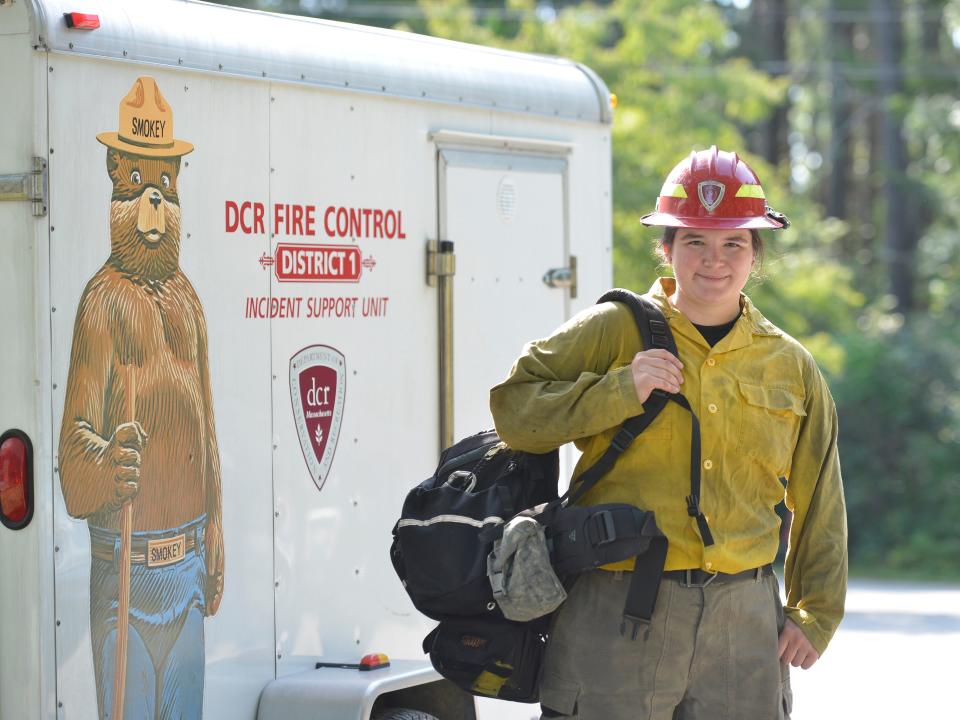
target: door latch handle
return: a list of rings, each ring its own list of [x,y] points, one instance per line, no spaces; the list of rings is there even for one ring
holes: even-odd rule
[[[571,300],[577,298],[577,260],[576,256],[571,255],[569,261],[569,266],[549,269],[544,275],[542,279],[544,283],[549,287],[556,288],[569,288]]]

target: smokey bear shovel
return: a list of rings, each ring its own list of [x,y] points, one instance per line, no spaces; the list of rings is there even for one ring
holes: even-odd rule
[[[122,720],[124,713],[124,705],[129,617],[132,525],[132,499],[127,499],[121,507],[120,544],[118,575],[118,597],[115,665],[112,709],[111,718]],[[126,416],[129,422],[135,422],[136,414],[136,379],[133,364],[124,367],[126,395]]]

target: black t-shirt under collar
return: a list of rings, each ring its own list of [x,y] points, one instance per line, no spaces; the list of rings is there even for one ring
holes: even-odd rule
[[[731,331],[739,318],[739,315],[727,323],[720,325],[702,325],[694,324],[694,326],[700,333],[709,345],[713,347]]]

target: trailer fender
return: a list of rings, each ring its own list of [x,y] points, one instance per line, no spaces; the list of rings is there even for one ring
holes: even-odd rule
[[[476,716],[472,699],[440,676],[428,662],[415,660],[392,660],[389,667],[365,672],[352,669],[325,667],[284,676],[269,683],[261,692],[257,720],[368,720],[391,708],[406,708],[422,711],[446,720],[474,720]]]

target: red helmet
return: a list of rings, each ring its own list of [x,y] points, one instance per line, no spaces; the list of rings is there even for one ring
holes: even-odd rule
[[[717,228],[777,229],[787,227],[790,223],[785,216],[772,210],[767,204],[759,179],[750,167],[734,153],[719,150],[713,145],[709,150],[695,151],[674,167],[660,191],[655,212],[642,216],[641,223],[650,226],[685,227],[708,229]]]

